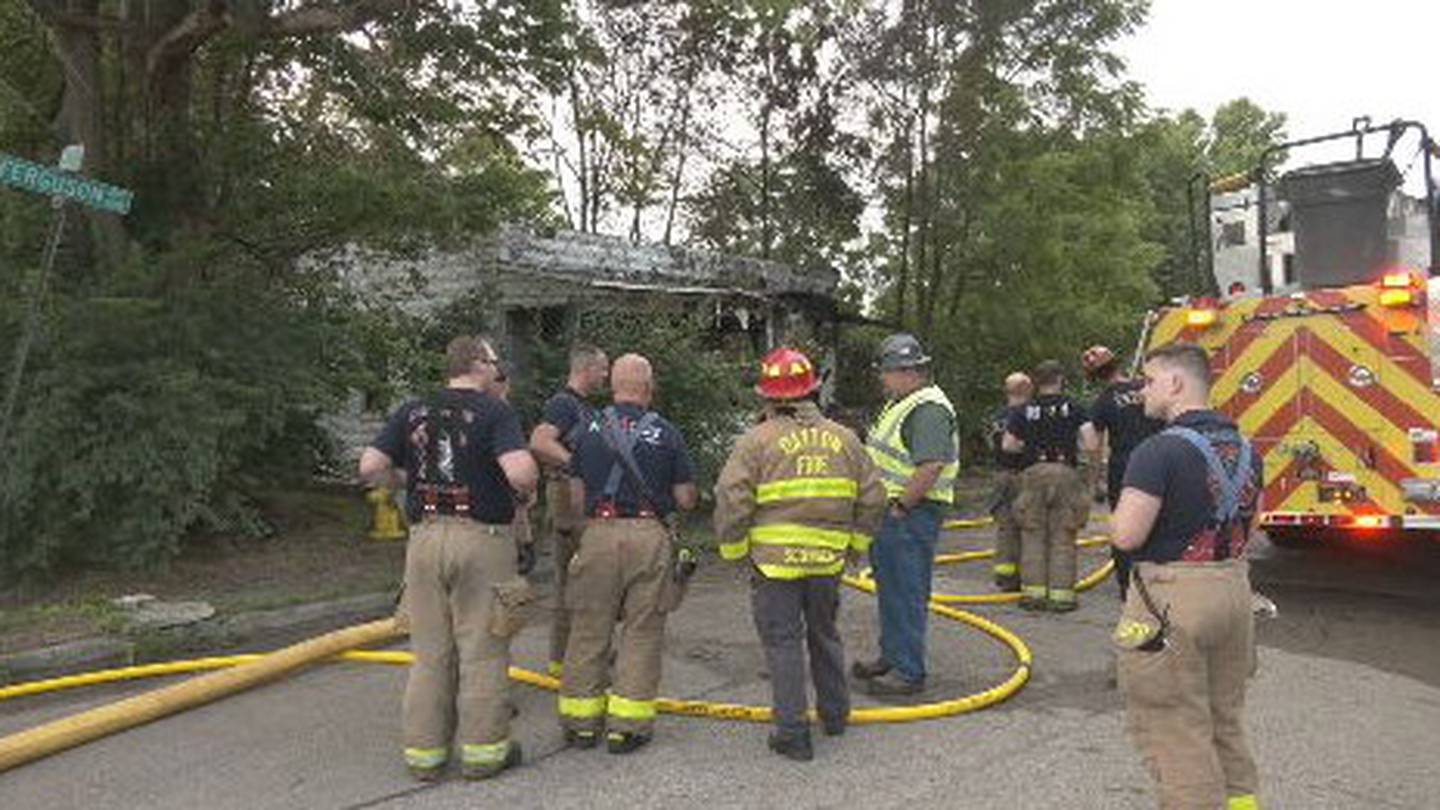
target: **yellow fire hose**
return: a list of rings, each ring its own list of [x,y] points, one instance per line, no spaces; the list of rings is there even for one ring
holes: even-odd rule
[[[414,661],[409,652],[359,650],[355,647],[386,643],[404,634],[390,618],[331,633],[272,653],[219,656],[113,669],[0,687],[0,701],[63,690],[152,677],[202,672],[210,674],[90,710],[0,739],[0,772],[75,746],[203,704],[283,676],[327,658],[406,666]],[[935,594],[929,606],[932,612],[975,628],[1004,644],[1018,661],[1015,671],[1003,682],[986,690],[957,698],[910,706],[853,709],[849,721],[858,724],[910,722],[972,712],[1009,699],[1027,683],[1034,657],[1020,636],[981,616],[951,607],[947,603],[995,603],[1015,601],[1019,595],[1005,593],[978,595]],[[772,719],[770,707],[661,698],[656,701],[659,712],[715,719],[767,722]],[[558,690],[560,681],[548,675],[512,666],[508,675],[517,682],[553,691]],[[937,555],[936,565],[968,562],[993,557],[993,550]],[[1108,561],[1076,584],[1081,591],[1095,587],[1111,573],[1114,564]],[[867,573],[842,578],[846,585],[873,594],[876,585]],[[976,528],[990,522],[985,519],[947,522],[947,529]],[[1083,548],[1104,543],[1106,539],[1092,536],[1076,543]]]

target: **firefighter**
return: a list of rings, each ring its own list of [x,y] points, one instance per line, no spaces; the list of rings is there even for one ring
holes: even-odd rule
[[[882,385],[890,400],[869,432],[867,449],[880,471],[890,506],[870,551],[876,582],[881,631],[879,657],[871,661],[856,661],[851,672],[866,683],[869,693],[880,695],[911,695],[923,691],[926,677],[925,644],[934,554],[943,515],[951,503],[959,468],[955,410],[942,390],[929,379],[930,359],[915,336],[901,333],[886,337],[881,346],[878,366]]]
[[[862,443],[850,430],[824,417],[813,398],[820,382],[812,364],[802,352],[778,347],[763,358],[757,393],[765,400],[763,421],[740,437],[716,484],[714,522],[721,557],[728,560],[751,559],[751,605],[757,632],[763,644],[771,681],[775,730],[768,739],[771,750],[799,762],[813,759],[813,747],[807,718],[806,649],[821,727],[831,737],[845,733],[850,704],[844,668],[844,647],[835,625],[840,599],[840,576],[848,557],[856,558],[866,550],[886,510],[885,488]]]
[[[1220,808],[1257,810],[1258,775],[1242,723],[1247,680],[1254,671],[1254,621],[1245,552],[1254,529],[1263,477],[1261,458],[1227,418],[1209,408],[1210,367],[1205,351],[1196,345],[1174,344],[1152,351],[1145,362],[1144,405],[1147,414],[1171,425],[1133,450],[1113,518],[1113,542],[1135,560],[1132,584],[1113,638],[1118,654],[1119,683],[1126,702],[1127,724],[1158,787],[1161,808]]]
[[[681,585],[666,519],[678,510],[693,510],[697,497],[692,461],[680,431],[649,407],[655,387],[649,361],[630,353],[615,360],[611,374],[614,404],[600,413],[576,443],[572,466],[581,483],[577,508],[588,518],[576,552],[569,566],[565,605],[571,611],[571,630],[564,661],[558,708],[567,744],[581,748],[595,747],[603,729],[610,753],[627,754],[650,742],[655,715],[666,613],[674,608]],[[612,641],[617,619],[622,627],[611,674]]]
[[[1076,538],[1088,518],[1090,500],[1085,481],[1078,468],[1081,449],[1092,453],[1096,445],[1094,432],[1081,405],[1063,393],[1063,369],[1057,361],[1047,360],[1037,366],[1033,378],[1038,393],[1033,401],[1011,413],[1002,447],[1011,452],[1028,454],[1029,463],[1020,476],[1020,491],[1012,507],[1021,528],[1021,607],[1027,610],[1071,611],[1078,607],[1075,588],[1077,559]]]
[[[1125,375],[1115,355],[1108,347],[1097,345],[1089,348],[1082,354],[1082,365],[1088,378],[1103,383],[1104,387],[1091,409],[1091,420],[1097,435],[1097,445],[1102,450],[1108,450],[1108,459],[1105,465],[1107,502],[1112,514],[1119,499],[1126,465],[1133,449],[1146,439],[1164,427],[1164,422],[1146,416],[1141,393],[1143,381],[1134,380]],[[1125,598],[1130,576],[1130,561],[1125,552],[1111,546],[1121,599]],[[1098,470],[1100,466],[1098,457],[1094,466]]]
[[[411,528],[405,566],[405,604],[415,662],[410,668],[402,709],[405,762],[417,780],[439,779],[451,754],[452,737],[460,742],[462,775],[468,779],[485,779],[521,762],[521,746],[510,739],[509,665],[511,640],[528,597],[528,585],[517,573],[517,549],[512,528],[516,502],[533,491],[539,474],[512,408],[487,393],[492,385],[499,359],[489,339],[460,336],[447,349],[448,386],[434,396],[406,403],[392,415],[358,464],[363,480],[391,486],[403,479]]]
[[[551,629],[548,670],[552,676],[560,676],[570,627],[569,613],[565,606],[565,594],[569,562],[573,557],[583,522],[583,515],[575,509],[571,491],[575,484],[571,464],[572,456],[579,438],[594,420],[594,413],[587,399],[605,387],[609,372],[608,359],[603,351],[592,345],[581,343],[572,347],[569,353],[569,369],[567,383],[545,403],[542,416],[531,435],[530,448],[544,467],[546,482],[545,498],[553,552],[555,605]]]
[[[1027,454],[1008,452],[1003,448],[1003,439],[1010,414],[1028,403],[1033,395],[1033,385],[1029,376],[1021,372],[1014,372],[1006,377],[1004,384],[1006,405],[997,411],[993,421],[991,437],[996,469],[994,476],[990,508],[996,527],[996,540],[993,570],[995,587],[1002,592],[1018,592],[1020,588],[1019,564],[1021,543],[1020,528],[1014,517],[1013,503],[1019,489],[1019,476],[1028,464]]]

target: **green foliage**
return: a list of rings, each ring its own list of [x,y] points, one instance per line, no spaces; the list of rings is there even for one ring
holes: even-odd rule
[[[658,387],[653,406],[680,428],[699,470],[701,489],[708,492],[735,438],[746,428],[758,405],[751,391],[758,375],[748,347],[722,346],[716,342],[713,322],[702,310],[688,311],[663,303],[626,310],[590,310],[582,313],[574,327],[576,337],[604,348],[612,359],[623,353],[640,353],[652,362]],[[563,343],[550,348],[540,366],[541,374],[533,402],[540,400],[565,381]]]

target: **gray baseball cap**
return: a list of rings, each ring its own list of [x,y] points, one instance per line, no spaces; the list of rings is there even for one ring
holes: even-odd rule
[[[906,369],[928,365],[931,361],[931,357],[927,355],[917,338],[907,333],[897,333],[886,338],[881,345],[878,367],[883,371]]]

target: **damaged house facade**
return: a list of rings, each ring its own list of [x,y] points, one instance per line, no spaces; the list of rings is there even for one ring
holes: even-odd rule
[[[725,255],[669,245],[637,244],[618,238],[569,232],[543,236],[518,227],[508,227],[467,249],[405,258],[355,247],[313,260],[332,266],[349,287],[368,299],[385,301],[409,315],[426,317],[468,298],[484,301],[484,321],[502,346],[514,376],[521,380],[534,373],[536,346],[562,346],[570,343],[577,314],[583,311],[651,308],[658,304],[699,310],[711,315],[721,343],[745,347],[756,353],[785,341],[802,341],[826,347],[821,369],[832,369],[839,328],[835,297],[840,275],[830,268],[800,270],[777,262]],[[356,393],[341,413],[331,415],[324,422],[346,456],[355,456],[374,435],[385,415]]]

